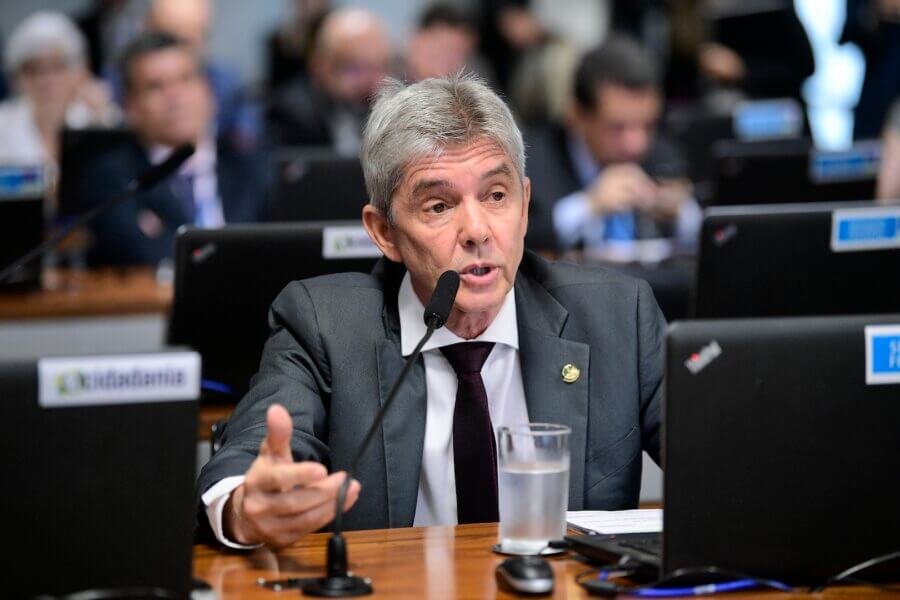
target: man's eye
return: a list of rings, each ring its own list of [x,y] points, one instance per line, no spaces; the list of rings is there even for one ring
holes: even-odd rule
[[[434,213],[439,214],[445,211],[447,207],[444,203],[435,203],[428,208],[429,212],[433,212]]]
[[[498,191],[496,191],[491,193],[491,199],[498,202],[503,200],[506,196],[504,192]]]

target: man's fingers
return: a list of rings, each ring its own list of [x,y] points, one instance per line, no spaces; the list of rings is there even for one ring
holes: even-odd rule
[[[309,485],[327,478],[327,469],[322,465],[315,462],[268,464],[259,458],[247,473],[244,484],[249,490],[273,493],[288,492],[297,487]]]
[[[269,407],[266,420],[267,426],[267,434],[261,445],[259,454],[266,457],[274,462],[293,462],[290,443],[293,429],[293,424],[289,414],[285,408],[278,404],[274,404]]]

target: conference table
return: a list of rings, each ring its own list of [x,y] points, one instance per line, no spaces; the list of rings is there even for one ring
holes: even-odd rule
[[[493,568],[505,558],[492,552],[491,547],[497,540],[497,523],[471,525],[392,529],[346,532],[350,568],[356,575],[371,578],[375,597],[388,598],[514,598],[519,597],[497,589]],[[321,576],[325,569],[325,547],[329,534],[311,534],[289,548],[276,551],[261,548],[247,552],[231,551],[205,545],[196,545],[194,549],[194,576],[211,585],[219,600],[240,599],[274,600],[297,597],[298,591],[290,588],[277,591],[261,586],[258,579],[285,581],[291,578],[311,578]],[[811,595],[800,589],[795,593],[757,591],[726,594],[716,597],[769,600],[804,599],[899,598],[898,594],[857,587],[836,587]],[[554,598],[589,598],[588,594],[575,582],[575,576],[590,569],[570,553],[550,560],[555,576]]]

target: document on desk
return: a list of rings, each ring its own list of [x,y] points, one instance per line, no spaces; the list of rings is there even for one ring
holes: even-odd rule
[[[565,515],[569,527],[585,534],[608,534],[645,533],[661,532],[663,527],[662,514],[662,509],[635,509],[631,510],[611,511],[570,511]]]

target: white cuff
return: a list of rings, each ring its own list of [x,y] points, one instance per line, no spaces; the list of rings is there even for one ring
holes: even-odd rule
[[[206,511],[212,531],[219,542],[228,547],[236,549],[254,549],[263,544],[245,545],[236,543],[226,538],[223,532],[223,516],[224,508],[232,492],[244,482],[245,475],[224,478],[208,489],[201,498],[206,507]]]

